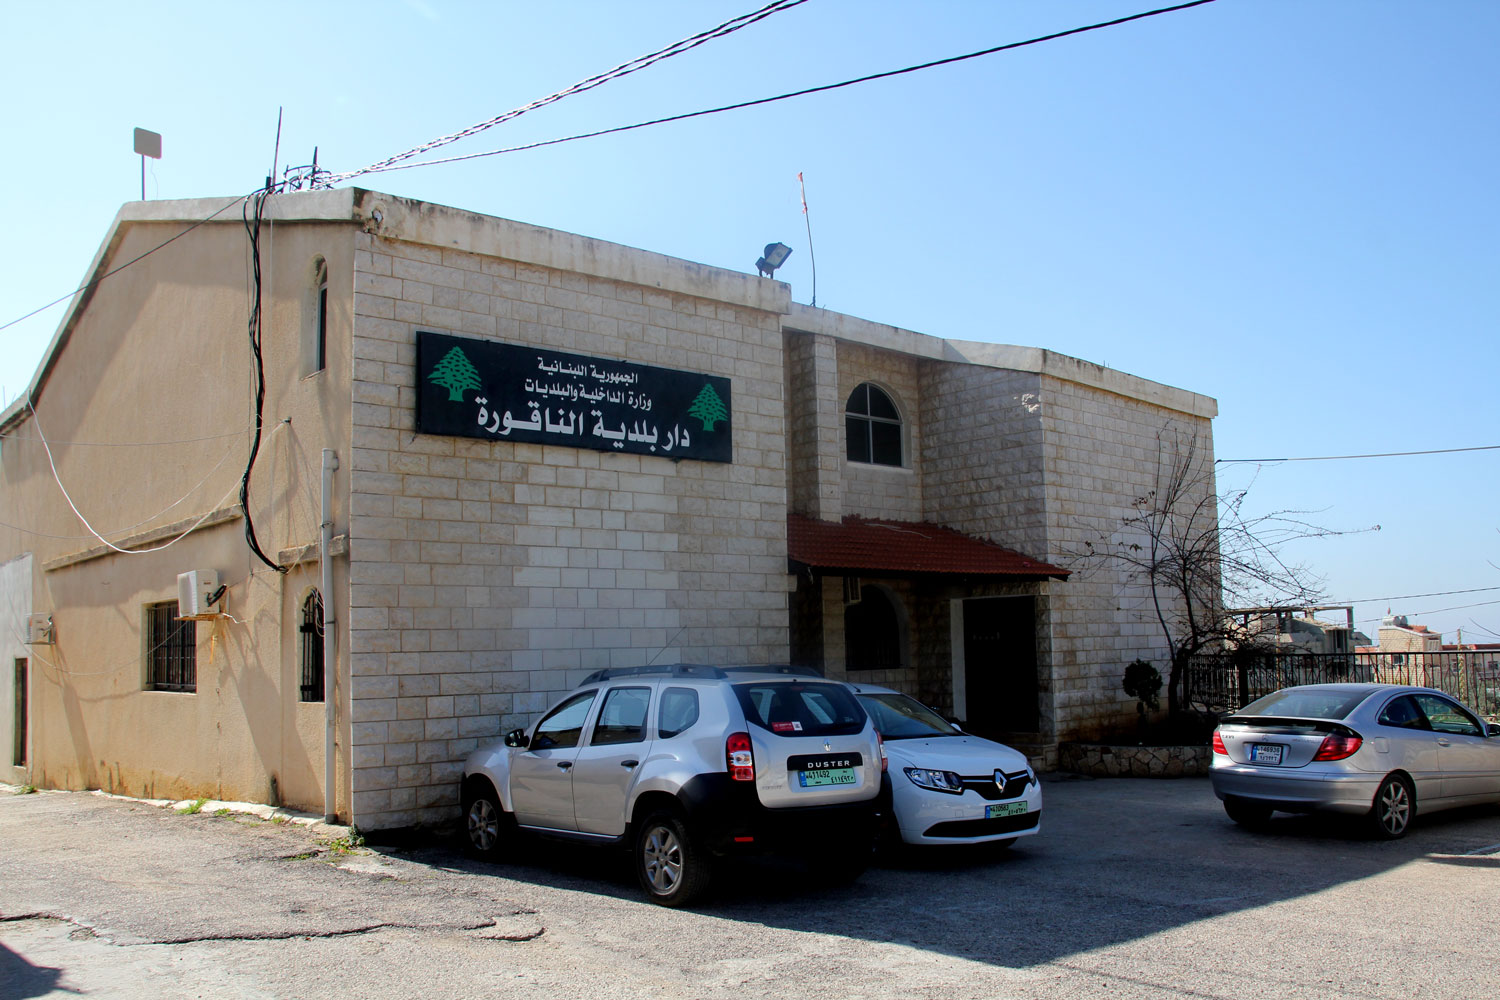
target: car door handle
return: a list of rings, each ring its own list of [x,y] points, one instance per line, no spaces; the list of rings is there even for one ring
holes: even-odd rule
[[[574,764],[570,761],[559,761],[556,766],[560,769],[565,770],[569,770]]]
[[[1441,746],[1450,746],[1451,742],[1446,738],[1440,737],[1435,741]]]
[[[628,760],[620,761],[621,766],[629,769],[633,769],[639,765],[639,761],[632,759]]]

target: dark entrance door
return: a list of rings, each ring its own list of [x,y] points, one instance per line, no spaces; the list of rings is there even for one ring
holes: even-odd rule
[[[1000,597],[965,600],[963,607],[966,728],[980,736],[992,737],[1020,733],[1038,733],[1040,726],[1037,671],[1035,601],[1033,597]]]

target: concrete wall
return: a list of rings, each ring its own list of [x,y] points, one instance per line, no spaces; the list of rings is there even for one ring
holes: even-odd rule
[[[591,670],[649,662],[749,663],[787,660],[785,364],[775,285],[592,241],[447,210],[418,211],[387,199],[378,232],[359,236],[356,281],[351,622],[355,813],[362,826],[389,826],[449,819],[456,808],[460,763],[476,746],[529,721]],[[414,433],[415,335],[418,330],[475,335],[566,352],[727,376],[732,380],[734,462],[723,464]]]
[[[45,787],[98,788],[149,796],[273,800],[322,810],[323,706],[298,704],[295,623],[283,616],[289,593],[307,579],[308,563],[284,577],[254,560],[245,544],[236,487],[249,453],[251,416],[246,238],[236,210],[183,236],[80,296],[58,332],[58,350],[32,383],[37,415],[11,409],[0,448],[0,506],[10,527],[0,527],[0,561],[31,555],[32,610],[54,614],[57,644],[31,647],[31,781]],[[266,426],[252,487],[252,511],[261,544],[271,555],[317,540],[317,454],[348,436],[349,304],[353,279],[352,226],[285,224],[264,233]],[[177,573],[214,568],[228,587],[224,607],[234,618],[197,623],[197,692],[148,691],[142,626],[146,603],[175,599]],[[325,256],[332,271],[331,364],[323,374],[306,377],[301,362],[312,258]],[[156,206],[126,206],[101,251],[95,273],[156,248],[186,225],[152,220]],[[89,534],[60,491],[58,479],[94,527],[124,548],[162,546],[214,511],[221,512],[162,551],[113,552]],[[41,442],[51,443],[57,480]]]

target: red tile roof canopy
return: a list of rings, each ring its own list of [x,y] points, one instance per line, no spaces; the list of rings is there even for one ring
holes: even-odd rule
[[[846,517],[840,522],[817,521],[797,514],[788,515],[788,551],[790,563],[832,573],[933,574],[1000,577],[1030,580],[1052,578],[1065,579],[1070,571],[1028,557],[985,540],[924,522],[907,522]]]

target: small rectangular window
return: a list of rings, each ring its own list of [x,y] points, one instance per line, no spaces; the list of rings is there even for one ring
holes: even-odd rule
[[[315,361],[317,370],[324,370],[327,365],[327,332],[328,310],[328,292],[325,275],[324,282],[318,291],[317,324],[316,356]]]
[[[28,661],[24,658],[15,658],[14,664],[15,698],[13,764],[18,767],[26,766],[27,728],[27,683]]]
[[[148,605],[146,609],[146,654],[150,689],[159,691],[196,692],[196,622],[178,620],[178,605],[175,600]]]

